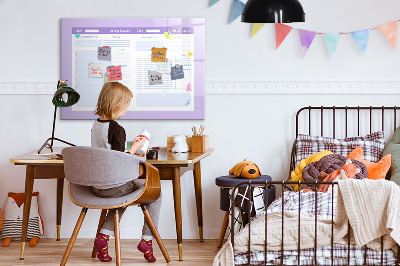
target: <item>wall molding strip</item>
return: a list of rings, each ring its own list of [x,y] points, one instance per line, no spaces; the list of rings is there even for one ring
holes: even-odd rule
[[[265,81],[261,82],[229,81],[211,81],[206,83],[206,94],[212,94],[216,95],[221,94],[400,94],[400,81],[326,81],[322,82],[316,81],[273,81],[269,82]],[[16,83],[0,83],[0,94],[8,95],[19,94],[54,94],[57,82]]]

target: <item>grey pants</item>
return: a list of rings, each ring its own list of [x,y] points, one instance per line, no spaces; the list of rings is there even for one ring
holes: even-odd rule
[[[106,198],[111,198],[124,196],[129,194],[137,190],[142,188],[144,186],[144,182],[141,182],[133,180],[121,186],[107,189],[98,189],[93,187],[93,194],[99,197]],[[159,218],[162,201],[162,195],[160,194],[159,198],[154,202],[150,204],[145,204],[154,222],[156,227],[158,228]],[[111,236],[114,236],[114,219],[115,209],[110,209],[112,210],[108,210],[105,221],[100,232],[101,233]],[[153,235],[149,226],[145,220],[142,232],[142,239],[151,240]],[[127,207],[118,208],[119,217],[121,219]]]

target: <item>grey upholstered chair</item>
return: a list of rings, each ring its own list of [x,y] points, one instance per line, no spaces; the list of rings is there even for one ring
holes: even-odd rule
[[[103,148],[87,147],[75,147],[63,148],[62,153],[64,164],[65,179],[69,181],[69,194],[73,203],[81,207],[82,210],[71,237],[62,260],[61,265],[65,265],[69,256],[88,209],[102,209],[96,236],[97,237],[102,226],[108,209],[115,209],[126,206],[135,204],[140,206],[156,240],[168,264],[171,261],[163,243],[151,217],[144,204],[154,202],[160,196],[161,188],[159,173],[157,169],[149,164],[143,162],[137,167],[138,161],[142,161],[139,157],[118,151],[108,150]],[[114,185],[131,180],[133,176],[138,176],[145,177],[145,184],[143,188],[123,197],[111,198],[103,198],[95,196],[91,190],[91,186]],[[121,265],[121,260],[119,216],[117,209],[114,218],[115,238],[116,265]],[[96,254],[95,248],[93,248],[92,257],[94,258]]]

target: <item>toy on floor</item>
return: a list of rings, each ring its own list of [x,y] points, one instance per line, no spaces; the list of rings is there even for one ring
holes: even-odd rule
[[[176,135],[173,140],[175,144],[176,145],[172,148],[172,152],[176,152],[179,153],[184,152],[188,152],[189,150],[189,148],[186,141],[186,137],[184,136]]]
[[[254,163],[250,161],[247,161],[247,157],[244,161],[237,163],[229,172],[230,175],[234,175],[238,177],[240,176],[241,177],[251,179],[256,178],[261,175],[261,173],[258,166]]]
[[[3,246],[5,247],[9,246],[10,242],[13,240],[21,240],[22,227],[24,202],[24,193],[17,193],[9,192],[7,201],[4,210],[4,215],[3,226],[1,230],[1,234],[3,241]],[[43,224],[40,217],[38,209],[38,196],[39,192],[33,192],[32,196],[30,213],[28,225],[27,239],[30,239],[29,246],[35,246],[41,235],[43,235]]]

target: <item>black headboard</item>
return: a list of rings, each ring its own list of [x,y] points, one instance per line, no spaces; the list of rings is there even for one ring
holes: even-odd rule
[[[327,136],[335,138],[344,138],[364,135],[375,131],[382,130],[386,138],[390,137],[398,125],[397,118],[397,113],[400,108],[395,106],[389,107],[383,106],[379,107],[373,106],[366,107],[358,106],[331,106],[327,107],[321,106],[318,107],[312,106],[300,108],[296,115],[296,137],[300,134],[305,134],[317,136]],[[295,143],[294,141],[291,156],[290,172],[296,167],[295,162]]]

